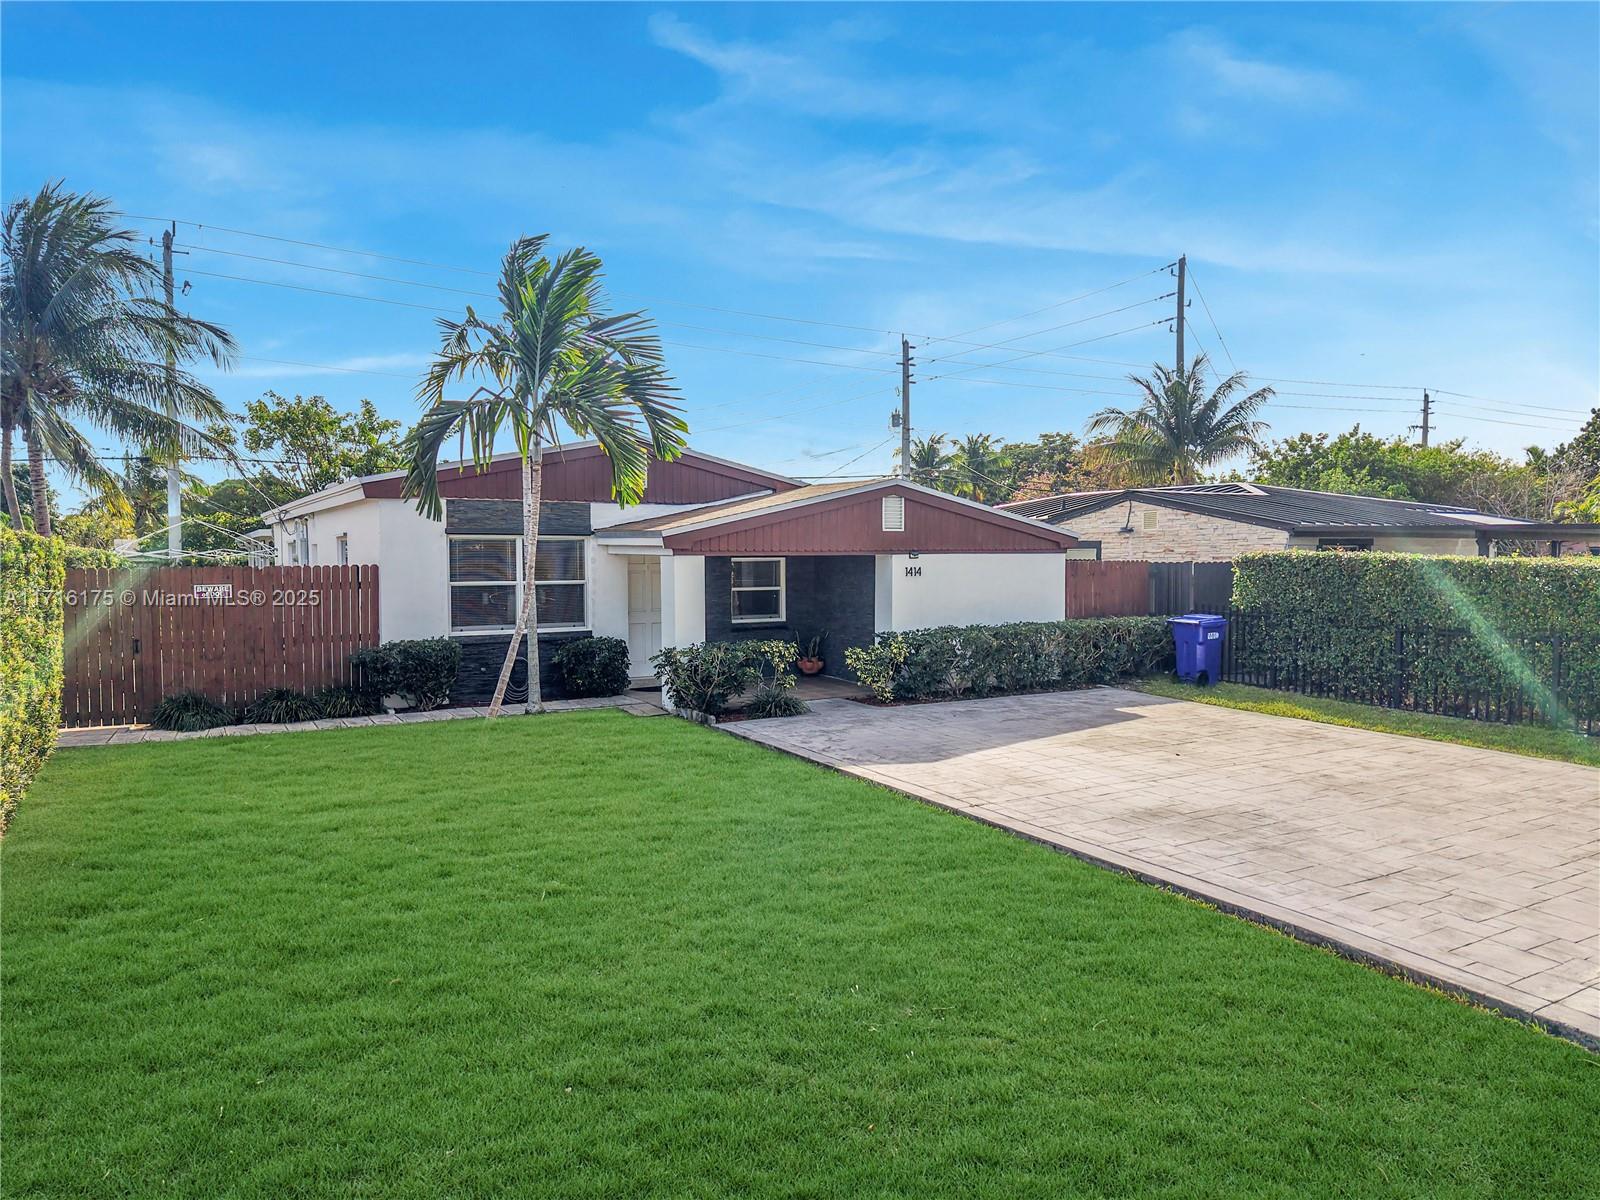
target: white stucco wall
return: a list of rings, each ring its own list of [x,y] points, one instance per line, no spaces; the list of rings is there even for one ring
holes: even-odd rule
[[[384,641],[445,636],[449,631],[448,549],[444,522],[432,520],[418,513],[412,500],[377,499],[364,502],[378,508],[380,533],[379,583],[381,636]]]
[[[1016,554],[924,554],[914,559],[907,555],[879,555],[876,560],[875,627],[879,630],[903,630],[950,624],[982,624],[1034,620],[1062,620],[1065,615],[1065,578],[1064,555],[1056,553],[1020,553]]]
[[[698,555],[673,555],[663,559],[661,576],[662,628],[662,646],[680,646],[705,641],[705,558]],[[624,597],[626,591],[624,576]]]
[[[589,605],[591,628],[595,636],[615,637],[626,640],[628,636],[628,557],[607,552],[603,547],[596,546],[591,538],[589,558]]]

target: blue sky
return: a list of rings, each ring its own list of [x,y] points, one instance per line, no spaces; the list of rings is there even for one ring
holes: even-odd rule
[[[1191,343],[1262,378],[1286,380],[1271,415],[1274,435],[1362,426],[1391,435],[1415,421],[1420,385],[1468,395],[1437,397],[1437,432],[1510,453],[1568,437],[1597,398],[1600,28],[1596,5],[1423,6],[145,5],[6,4],[3,16],[3,183],[8,200],[53,177],[113,197],[126,213],[202,223],[178,227],[191,309],[234,330],[247,357],[214,386],[234,406],[264,391],[321,393],[343,408],[370,396],[386,414],[412,420],[414,378],[435,342],[432,308],[458,312],[517,234],[543,232],[602,254],[617,302],[657,316],[699,448],[803,475],[888,469],[899,331],[922,343],[913,402],[917,429],[1021,438],[1080,427],[1094,408],[1127,400],[1129,366],[1172,357],[1166,264],[1186,252],[1209,310],[1193,304]],[[223,232],[222,227],[417,260],[419,266]],[[362,301],[215,277],[222,274],[354,294]],[[433,283],[431,290],[341,272]]]

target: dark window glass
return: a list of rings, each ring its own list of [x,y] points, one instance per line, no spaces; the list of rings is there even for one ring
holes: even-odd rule
[[[584,585],[560,584],[538,584],[536,588],[537,624],[541,627],[547,627],[568,625],[581,626],[585,620],[585,589]]]
[[[450,578],[452,582],[501,581],[515,582],[517,578],[517,542],[513,539],[491,539],[451,538],[450,543]]]
[[[767,590],[737,591],[733,592],[732,616],[739,619],[770,618],[775,619],[779,618],[781,593],[777,589]]]
[[[768,559],[766,560],[735,560],[732,564],[732,584],[733,588],[754,587],[777,587],[780,583],[781,560]]]
[[[584,580],[584,542],[580,540],[555,540],[541,539],[538,544],[534,568],[536,582]]]
[[[486,627],[513,627],[516,620],[517,588],[513,585],[483,585],[479,586],[455,586],[451,588],[451,623],[453,628],[462,629]]]

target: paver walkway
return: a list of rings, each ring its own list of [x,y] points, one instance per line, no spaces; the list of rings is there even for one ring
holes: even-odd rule
[[[1095,690],[887,708],[824,699],[803,717],[730,724],[727,731],[889,786],[1088,858],[1139,874],[1456,991],[1600,1048],[1600,772],[1583,766],[1165,699],[1119,689]]]

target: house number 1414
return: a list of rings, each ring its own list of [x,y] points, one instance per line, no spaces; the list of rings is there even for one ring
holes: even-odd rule
[[[904,567],[904,573],[906,577],[920,577],[922,574],[922,566],[908,566]]]

